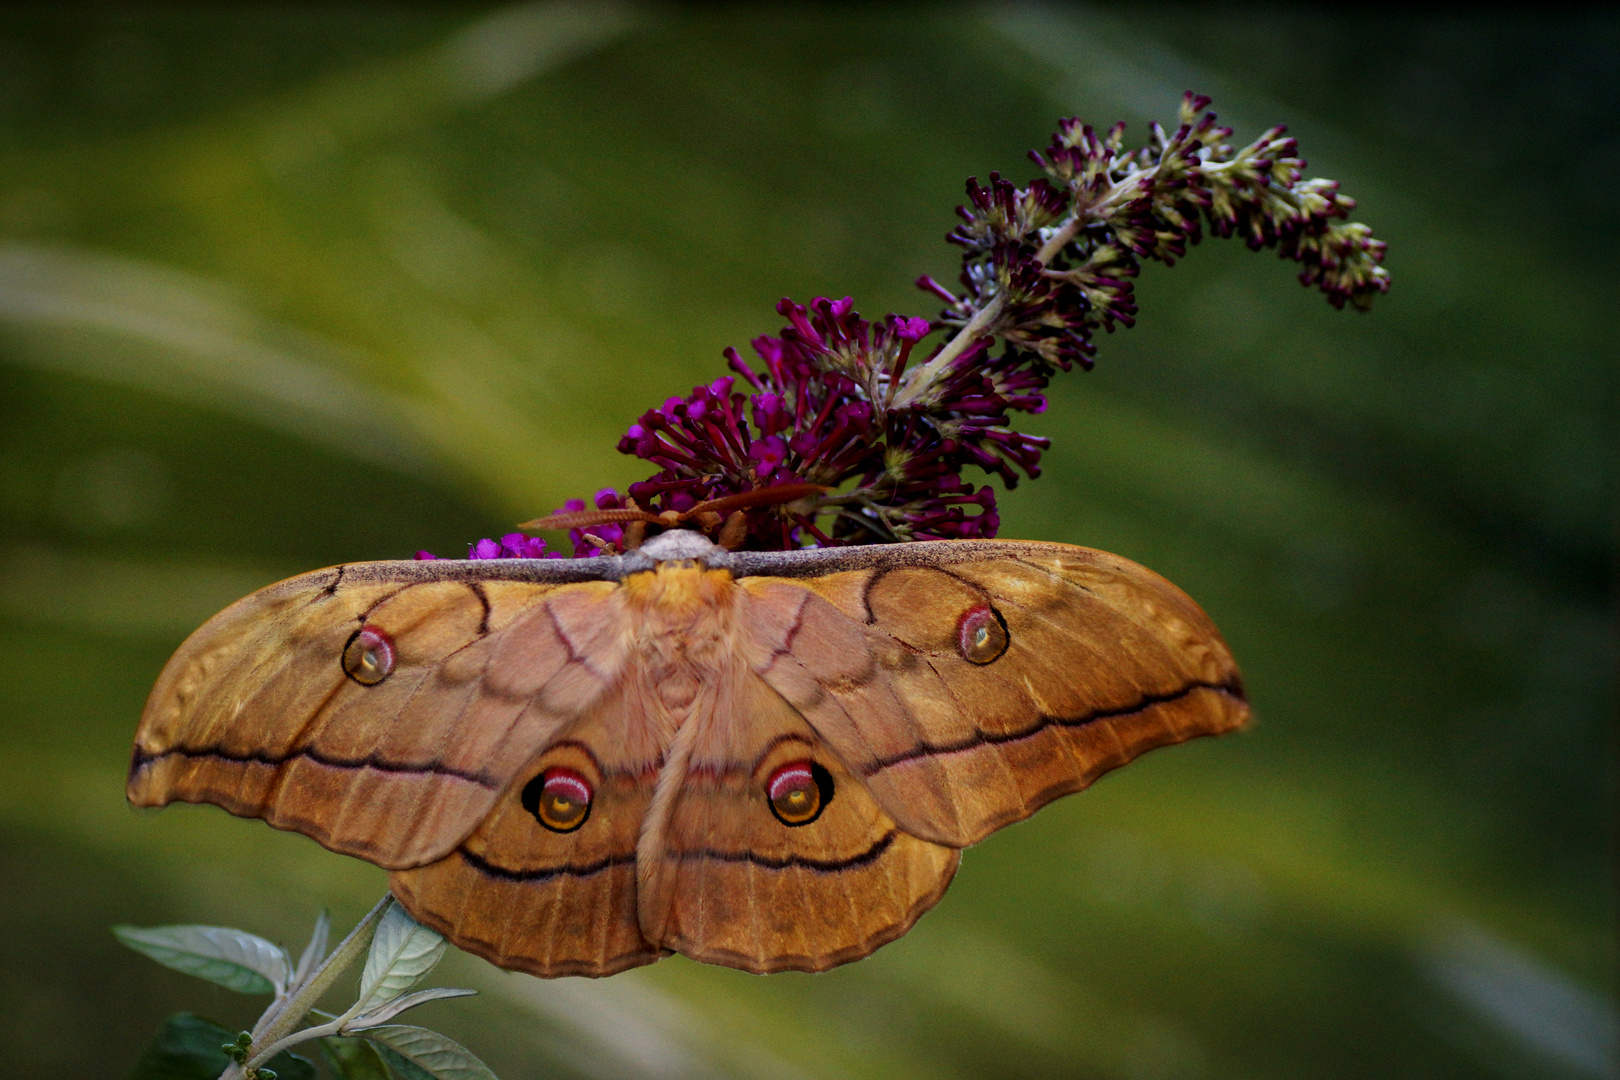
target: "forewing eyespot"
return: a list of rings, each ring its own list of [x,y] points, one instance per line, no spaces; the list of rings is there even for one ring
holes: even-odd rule
[[[554,832],[565,833],[578,829],[589,816],[593,800],[593,790],[589,781],[577,771],[560,767],[545,769],[524,787],[521,797],[522,806],[546,828]]]
[[[978,605],[965,612],[959,621],[957,635],[959,653],[969,662],[981,665],[988,664],[999,658],[1008,648],[1009,636],[1003,620],[995,609],[987,605]]]
[[[797,827],[809,824],[817,819],[831,801],[834,793],[832,778],[826,769],[818,763],[808,760],[799,760],[782,765],[772,772],[765,786],[767,799],[772,813],[781,823],[790,827]]]
[[[374,686],[386,679],[394,670],[396,662],[396,650],[391,637],[387,632],[376,626],[365,625],[350,638],[342,654],[341,663],[347,676],[363,686]]]

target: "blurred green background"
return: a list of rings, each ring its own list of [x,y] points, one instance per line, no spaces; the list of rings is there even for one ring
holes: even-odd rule
[[[1074,542],[1119,552],[1166,573],[1211,611],[1243,663],[1260,721],[1250,734],[1159,752],[968,852],[953,890],[912,934],[865,961],[821,976],[754,977],[676,959],[604,981],[538,981],[456,955],[439,978],[485,994],[413,1014],[469,1044],[507,1080],[535,1077],[1615,1078],[1613,660],[1615,313],[1613,179],[1620,167],[1620,19],[1598,10],[1497,14],[1160,6],[640,7],[593,4],[6,9],[0,20],[0,1073],[22,1077],[120,1076],[163,1015],[187,1007],[239,1026],[260,1007],[119,949],[106,926],[184,921],[237,924],[296,946],[320,905],[352,922],[383,890],[381,871],[207,807],[134,814],[121,797],[130,736],[151,680],[186,633],[220,606],[280,576],[341,561],[450,553],[576,496],[644,475],[612,445],[643,407],[722,373],[721,348],[778,329],[777,298],[853,294],[864,313],[934,314],[914,277],[954,278],[955,250],[942,242],[967,174],[1024,176],[1058,116],[1169,120],[1182,89],[1208,91],[1241,140],[1286,121],[1317,173],[1340,178],[1389,248],[1395,290],[1367,317],[1333,311],[1274,258],[1209,241],[1173,270],[1147,268],[1138,329],[1104,338],[1096,372],[1064,376],[1032,428],[1055,438],[1046,476],[1006,497],[1004,536]]]

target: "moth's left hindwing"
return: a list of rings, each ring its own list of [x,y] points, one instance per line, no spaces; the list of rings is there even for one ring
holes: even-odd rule
[[[708,724],[697,729],[665,822],[658,844],[643,844],[641,917],[644,935],[692,958],[760,973],[788,970],[820,971],[859,958],[905,933],[944,893],[958,865],[959,852],[903,832],[811,726],[761,679],[738,664],[730,683],[734,700]]]

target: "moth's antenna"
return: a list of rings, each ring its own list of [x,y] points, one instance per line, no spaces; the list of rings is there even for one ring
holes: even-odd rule
[[[668,529],[696,519],[707,532],[719,527],[734,512],[764,506],[785,504],[824,493],[830,489],[823,485],[807,484],[792,484],[756,489],[700,503],[683,512],[667,511],[655,515],[636,506],[558,513],[519,524],[518,528],[526,531],[557,530],[563,531],[610,523],[639,523],[644,538],[646,525],[655,523]]]
[[[627,522],[654,523],[663,521],[661,517],[639,509],[628,508],[578,511],[551,515],[519,524],[518,528],[527,531],[554,530],[569,530],[601,524]]]
[[[733,511],[771,505],[779,505],[822,494],[831,489],[826,486],[814,484],[789,484],[762,488],[731,495],[697,504],[682,515],[683,520],[709,511],[724,516]]]

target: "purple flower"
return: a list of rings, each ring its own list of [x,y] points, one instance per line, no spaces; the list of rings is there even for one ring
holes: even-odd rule
[[[730,374],[647,411],[628,428],[617,448],[650,463],[657,471],[626,490],[598,492],[593,519],[580,499],[561,509],[592,522],[570,530],[576,555],[623,549],[654,528],[697,526],[733,546],[769,549],[919,539],[994,537],[1000,523],[993,489],[963,480],[969,468],[999,477],[1008,488],[1037,475],[1049,440],[1014,430],[1011,413],[1043,414],[1053,374],[1094,364],[1096,331],[1135,325],[1134,281],[1145,259],[1172,265],[1204,236],[1239,237],[1252,249],[1271,247],[1301,265],[1300,281],[1320,288],[1333,305],[1366,308],[1389,284],[1382,243],[1346,216],[1354,206],[1333,181],[1305,178],[1295,143],[1277,126],[1236,151],[1203,97],[1188,93],[1173,133],[1153,124],[1145,146],[1127,148],[1121,123],[1101,135],[1076,119],[1063,119],[1045,152],[1029,155],[1047,175],[1021,188],[991,172],[987,186],[969,178],[960,223],[946,238],[963,249],[960,294],[925,276],[916,283],[945,303],[937,321],[894,315],[873,323],[860,317],[851,298],[778,303],[783,330],[751,342],[757,362],[725,349]],[[470,557],[505,557],[528,549],[509,537],[478,543]],[[954,333],[918,362],[913,350],[935,329]]]
[[[975,465],[1016,484],[1020,470],[1033,477],[1044,441],[1016,433],[1006,426],[1008,410],[1043,411],[1045,375],[1027,370],[1012,356],[987,364],[982,347],[972,350],[928,381],[929,390],[900,405],[896,399],[911,382],[913,348],[932,331],[926,319],[894,315],[875,323],[864,320],[849,299],[816,298],[807,308],[784,299],[777,307],[787,322],[780,335],[753,341],[758,367],[726,349],[728,364],[735,373],[650,410],[628,429],[619,447],[660,467],[655,476],[631,486],[622,504],[652,513],[687,512],[702,502],[776,487],[810,484],[836,489],[817,510],[833,519],[824,527],[794,503],[749,507],[743,544],[767,548],[882,540],[995,535],[994,493],[961,483],[960,470]],[[584,503],[570,503],[563,511],[581,511]]]
[[[499,540],[482,539],[469,546],[467,559],[528,558],[565,558],[561,552],[547,552],[545,541],[514,532],[503,535]]]

